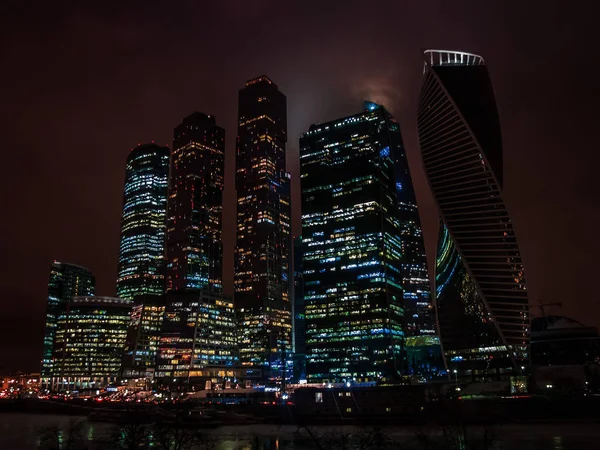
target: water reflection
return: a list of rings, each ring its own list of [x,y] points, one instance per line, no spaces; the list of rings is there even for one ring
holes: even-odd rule
[[[493,433],[499,437],[498,448],[514,450],[575,450],[596,449],[600,440],[600,427],[594,424],[531,424],[511,425],[507,424],[494,427]],[[304,450],[318,448],[304,429],[299,432],[298,428],[293,426],[257,425],[218,428],[205,433],[214,445],[213,450]],[[36,415],[29,414],[0,414],[0,450],[38,450],[40,442],[40,431],[53,427],[63,427],[63,431],[68,429],[70,418],[66,416]],[[347,427],[311,427],[311,432],[321,437],[329,436],[327,443],[334,446],[322,446],[322,448],[340,448],[342,441],[349,435],[364,432],[363,428]],[[420,449],[416,439],[416,430],[410,427],[390,427],[381,429],[389,439],[400,447],[415,450]],[[107,423],[88,423],[84,417],[79,417],[83,422],[82,436],[89,442],[100,442],[112,435],[115,426]],[[480,439],[481,427],[471,427],[467,432],[469,448],[474,444],[483,449]],[[443,431],[434,426],[428,431],[431,438],[443,440]],[[61,438],[67,437],[69,432],[62,431]]]
[[[563,440],[561,436],[555,436],[553,439],[553,445],[554,443],[553,449],[556,450],[564,450]]]

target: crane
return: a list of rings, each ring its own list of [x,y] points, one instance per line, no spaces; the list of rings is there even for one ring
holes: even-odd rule
[[[548,318],[545,311],[545,308],[551,306],[556,306],[560,308],[562,307],[562,302],[546,303],[542,303],[538,298],[537,300],[538,304],[536,305],[529,305],[529,308],[539,308],[541,313],[541,317],[545,318],[547,330],[549,327],[549,323]]]

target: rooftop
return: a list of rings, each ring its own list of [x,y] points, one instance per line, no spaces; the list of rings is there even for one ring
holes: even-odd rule
[[[432,67],[437,66],[466,66],[485,65],[484,60],[481,56],[471,53],[459,51],[431,49],[424,52],[425,60],[425,64]]]
[[[250,80],[246,81],[246,87],[262,82],[265,82],[272,85],[276,88],[277,88],[277,86],[269,77],[265,75],[260,76]]]
[[[97,296],[77,296],[72,298],[71,302],[74,303],[100,304],[126,305],[131,304],[131,301],[115,297]]]

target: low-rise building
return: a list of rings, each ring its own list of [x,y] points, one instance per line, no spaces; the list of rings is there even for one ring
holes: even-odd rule
[[[55,357],[54,372],[50,386],[52,390],[67,391],[80,389],[101,388],[117,381],[121,374],[122,359],[132,305],[130,301],[117,298],[90,296],[86,297],[74,297],[59,315],[57,321],[54,353]]]

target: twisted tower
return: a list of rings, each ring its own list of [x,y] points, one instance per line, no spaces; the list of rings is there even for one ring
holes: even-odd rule
[[[418,110],[418,133],[425,171],[439,210],[441,221],[436,263],[435,296],[440,334],[448,368],[458,375],[480,379],[520,372],[528,358],[529,330],[528,298],[522,262],[513,227],[502,197],[503,179],[501,132],[492,85],[483,58],[469,53],[441,50],[427,50],[425,54],[425,66]]]

